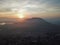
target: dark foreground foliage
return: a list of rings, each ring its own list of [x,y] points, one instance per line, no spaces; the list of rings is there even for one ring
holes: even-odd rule
[[[35,37],[30,36],[28,37],[23,37],[18,35],[14,36],[5,36],[5,37],[1,35],[0,36],[0,45],[60,45],[60,35],[56,33],[45,33],[46,36],[42,37],[41,36]]]

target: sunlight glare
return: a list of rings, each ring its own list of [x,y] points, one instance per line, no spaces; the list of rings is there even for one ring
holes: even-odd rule
[[[25,17],[23,14],[18,14],[18,17],[22,19]]]

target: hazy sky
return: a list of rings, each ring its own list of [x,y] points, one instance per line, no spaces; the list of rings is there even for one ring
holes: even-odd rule
[[[28,13],[32,15],[30,16],[36,17],[40,17],[47,18],[45,17],[49,18],[54,17],[52,18],[60,17],[60,0],[0,0],[0,17],[3,16],[8,16],[6,15],[15,16],[13,14],[17,11],[19,10],[20,12],[23,11],[27,12]]]

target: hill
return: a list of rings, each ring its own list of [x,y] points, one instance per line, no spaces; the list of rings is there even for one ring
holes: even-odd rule
[[[52,24],[47,22],[43,19],[39,18],[32,18],[28,19],[24,22],[23,23],[21,22],[16,23],[12,24],[8,24],[1,26],[0,27],[1,31],[0,29],[0,34],[4,35],[5,36],[14,34],[15,35],[20,34],[18,35],[25,36],[37,36],[41,34],[41,33],[50,32],[60,32],[60,26]]]

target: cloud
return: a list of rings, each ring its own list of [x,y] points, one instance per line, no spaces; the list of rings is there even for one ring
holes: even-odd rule
[[[4,12],[7,11],[5,12],[12,11],[12,9],[16,9],[21,10],[23,9],[27,11],[25,12],[36,13],[40,13],[38,14],[43,13],[53,13],[51,14],[56,13],[60,13],[60,0],[0,0],[0,12]]]

